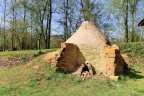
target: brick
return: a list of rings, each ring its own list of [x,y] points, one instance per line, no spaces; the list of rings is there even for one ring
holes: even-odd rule
[[[115,58],[107,58],[106,61],[107,62],[105,63],[114,64],[115,60]]]
[[[113,48],[111,48],[110,51],[111,54],[115,54],[115,49]]]
[[[105,56],[106,59],[108,57],[108,53],[106,53]]]
[[[105,53],[107,52],[105,48],[103,51],[103,54],[107,54]]]
[[[116,56],[116,54],[108,54],[108,57],[111,58],[115,58]]]
[[[115,54],[116,52],[115,51],[116,49],[110,46],[105,48],[104,49],[103,53],[105,54],[108,53]]]
[[[104,49],[104,54],[110,53],[111,52],[110,49],[106,48],[108,49]]]

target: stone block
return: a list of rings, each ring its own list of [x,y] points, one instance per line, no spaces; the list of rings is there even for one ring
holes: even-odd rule
[[[109,77],[111,80],[118,81],[119,80],[119,76],[110,75]]]

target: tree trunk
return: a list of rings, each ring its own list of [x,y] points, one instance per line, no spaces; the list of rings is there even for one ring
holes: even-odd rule
[[[14,36],[15,26],[14,28],[15,24],[15,17],[14,19],[15,15],[15,12],[14,14],[15,10],[14,7],[12,11],[13,11],[13,19],[12,32],[12,51],[14,47]]]
[[[125,42],[128,42],[128,0],[127,0],[126,4],[126,8],[125,13],[126,11],[125,16],[125,23],[124,21],[125,27]]]
[[[65,9],[65,17],[64,30],[64,40],[66,41],[68,38],[68,20],[67,22],[68,18],[68,0],[66,0],[66,3],[64,0],[65,5],[64,3]]]
[[[6,17],[6,4],[7,0],[5,0],[4,3],[4,40],[3,51],[5,51],[6,43],[6,31],[5,27]]]
[[[33,22],[32,15],[33,15],[31,11],[31,34],[30,41],[31,39],[30,46],[31,51],[33,49],[32,44],[32,40],[33,30],[32,25],[33,27]]]
[[[49,20],[49,30],[48,33],[49,31],[48,36],[48,50],[50,47],[50,42],[51,32],[51,28],[52,16],[52,0],[49,0],[50,4],[49,9],[50,7],[50,12],[49,17],[50,15]]]
[[[131,42],[134,42],[135,40],[135,36],[134,23],[134,12],[132,12],[132,27],[131,38]]]
[[[26,43],[24,39],[24,38],[27,39],[25,34],[23,38],[22,36],[22,41],[21,45],[22,43],[21,48],[22,50],[26,49]],[[26,8],[24,8],[24,22],[23,20],[24,24],[27,24],[26,23]],[[26,25],[25,25],[24,26],[24,30],[23,28],[24,34],[28,32],[26,32],[27,30]]]

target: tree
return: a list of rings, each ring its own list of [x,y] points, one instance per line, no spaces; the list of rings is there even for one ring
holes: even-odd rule
[[[123,16],[124,21],[125,31],[125,42],[128,42],[128,37],[129,39],[128,34],[129,34],[128,29],[128,0],[124,0],[124,3],[122,0],[122,4],[125,5],[121,8],[123,8],[123,13],[124,11],[123,15],[124,17]]]
[[[118,20],[118,22],[122,23],[123,26],[122,26],[125,32],[124,31],[125,37],[124,35],[125,42],[128,42],[129,38],[128,35],[129,37],[128,23],[128,0],[111,0],[110,5],[111,9],[110,12],[113,13],[113,14],[115,18],[115,20]],[[121,26],[117,26],[120,28],[121,28]]]
[[[15,7],[16,1],[17,0],[11,0],[11,4],[12,16],[12,41],[11,39],[12,45],[12,50],[15,50],[16,45],[15,42],[16,28],[16,21],[17,17],[16,19],[17,15],[16,17],[17,14],[15,10],[16,6]]]
[[[113,25],[109,23],[105,23],[104,25],[103,23],[103,28],[105,36],[108,38],[110,38],[110,35],[113,35],[109,33],[111,32],[109,31],[111,31],[115,28],[113,28],[114,26]]]
[[[3,35],[4,39],[4,44],[3,42],[4,46],[3,44],[3,51],[5,51],[6,47],[5,49],[6,45],[6,23],[5,25],[6,21],[6,12],[7,4],[6,6],[7,0],[4,0],[4,37]]]
[[[26,36],[27,32],[27,26],[28,26],[26,18],[27,16],[27,10],[25,6],[25,4],[26,6],[28,1],[24,0],[20,0],[19,3],[21,5],[22,5],[23,15],[23,19],[22,23],[23,22],[21,35],[22,33],[23,35],[21,39],[21,48],[22,50],[27,49],[26,47],[27,43],[26,45],[27,34]],[[20,7],[21,7],[22,6],[20,6]]]
[[[69,27],[68,22],[69,12],[68,14],[69,11],[71,6],[69,6],[69,1],[67,0],[63,0],[56,2],[61,4],[59,7],[59,12],[56,12],[60,14],[61,14],[63,19],[59,19],[58,22],[59,23],[63,26],[64,32],[64,40],[65,42],[68,38],[69,30],[68,25]],[[70,18],[69,17],[69,19],[70,19]]]
[[[96,0],[92,1],[91,3],[91,0],[76,0],[80,6],[81,7],[80,11],[83,17],[84,21],[92,21],[92,20],[94,17],[94,13],[93,12],[95,8],[95,6],[94,1]]]
[[[51,30],[52,16],[52,0],[49,0],[49,13],[47,13],[47,17],[48,15],[47,19],[48,23],[47,21],[47,27],[48,29],[46,33],[47,33],[46,36],[47,36],[46,41],[46,48],[50,49],[48,48],[50,48],[50,40],[51,34]]]
[[[52,11],[52,1],[50,0],[37,1],[33,0],[33,2],[28,2],[30,3],[25,6],[25,7],[29,9],[30,11],[34,11],[33,12],[36,17],[38,19],[34,21],[39,24],[37,27],[40,27],[39,40],[41,40],[43,36],[45,44],[45,48],[50,48],[50,41],[51,27]]]
[[[82,21],[81,22],[81,17],[78,10],[78,6],[76,6],[76,4],[75,0],[70,0],[72,1],[68,0],[62,0],[58,1],[54,4],[59,4],[59,6],[57,6],[57,11],[55,13],[59,18],[56,19],[56,23],[57,22],[62,26],[64,33],[63,31],[64,41],[66,41],[72,34],[73,33],[74,33],[79,26]]]
[[[131,42],[134,42],[135,41],[135,37],[136,33],[135,32],[135,23],[134,25],[135,21],[135,13],[137,10],[137,5],[140,0],[131,0],[133,1],[129,1],[130,8],[131,20],[132,24],[131,25],[132,29],[131,30]]]

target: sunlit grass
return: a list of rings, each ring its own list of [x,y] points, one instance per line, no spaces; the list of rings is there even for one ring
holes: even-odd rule
[[[144,89],[144,80],[142,76],[143,76],[144,76],[144,66],[143,68],[142,66],[138,73],[137,69],[141,67],[135,66],[132,68],[136,68],[134,75],[133,73],[128,76],[124,76],[123,79],[119,80],[118,82],[112,81],[106,78],[102,77],[93,77],[93,79],[84,80],[84,81],[80,79],[72,77],[70,74],[65,74],[57,72],[50,68],[48,63],[47,62],[42,60],[43,56],[38,56],[30,62],[30,63],[14,67],[8,67],[0,68],[0,95],[3,96],[53,96],[143,96],[144,92],[142,89]],[[39,66],[36,69],[35,66]],[[141,77],[136,78],[138,77],[136,76],[141,76]]]
[[[120,80],[118,82],[112,81],[106,78],[98,76],[93,77],[93,79],[81,80],[83,79],[75,78],[69,74],[65,74],[54,71],[56,70],[51,69],[48,62],[43,60],[44,55],[39,55],[38,57],[34,58],[31,62],[17,66],[1,67],[0,70],[0,96],[143,96],[144,92],[143,90],[144,88],[144,64],[142,61],[140,65],[136,65],[136,63],[131,62],[131,67],[132,69],[130,74],[126,75],[122,75],[120,76]],[[18,56],[26,54],[37,54],[41,52],[47,52],[55,50],[56,49],[49,50],[45,49],[47,50],[40,50],[42,51],[34,50],[21,51],[7,52],[2,52],[2,54],[0,54],[0,56]]]
[[[58,48],[54,48],[52,49],[48,49],[34,50],[29,50],[15,51],[10,51],[4,52],[0,52],[0,57],[3,56],[17,56],[15,57],[27,54],[36,54],[41,51],[42,52],[44,53],[54,51]]]

